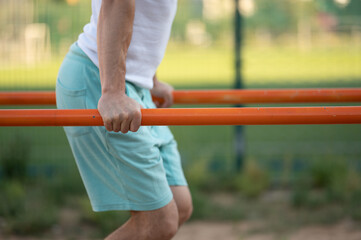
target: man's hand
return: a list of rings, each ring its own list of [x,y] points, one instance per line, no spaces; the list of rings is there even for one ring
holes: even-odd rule
[[[161,98],[164,100],[162,103],[160,103],[156,101],[155,103],[158,108],[167,108],[173,105],[173,94],[174,88],[170,85],[166,83],[158,81],[155,76],[154,78],[154,86],[152,90],[151,88],[151,94],[156,97]]]
[[[131,98],[124,94],[118,94],[111,93],[107,94],[103,94],[100,99],[98,103],[98,110],[103,120],[106,130],[110,131],[126,133],[129,131],[136,132],[140,128],[141,122],[141,108],[140,104]]]

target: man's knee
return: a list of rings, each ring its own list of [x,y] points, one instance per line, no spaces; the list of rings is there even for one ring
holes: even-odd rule
[[[137,221],[137,225],[141,227],[140,231],[144,239],[168,240],[172,238],[177,233],[178,229],[178,224],[179,217],[177,207],[173,199],[169,204],[162,208],[157,210],[138,213],[133,215],[133,220]]]
[[[152,220],[154,221],[158,221],[157,225],[156,223],[157,228],[156,228],[151,231],[151,235],[149,239],[169,240],[173,238],[176,234],[178,230],[178,217],[167,217],[169,218],[157,219]]]
[[[191,216],[193,211],[192,198],[189,190],[188,187],[184,186],[173,186],[171,187],[173,194],[173,195],[177,205],[179,217],[179,225],[181,225],[188,220]]]

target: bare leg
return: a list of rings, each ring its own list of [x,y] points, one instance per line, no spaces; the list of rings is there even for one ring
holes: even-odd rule
[[[179,226],[180,226],[189,219],[192,213],[193,209],[192,200],[190,192],[188,187],[186,186],[171,186],[171,189],[173,193],[173,197],[176,203],[178,211],[179,221]]]
[[[164,207],[156,210],[148,211],[131,211],[131,218],[122,226],[108,236],[106,240],[149,240],[170,240],[176,233],[178,229],[178,211],[174,198],[171,202]]]

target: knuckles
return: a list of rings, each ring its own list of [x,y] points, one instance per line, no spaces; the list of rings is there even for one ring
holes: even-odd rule
[[[133,110],[130,114],[130,119],[133,120],[137,120],[141,117],[141,113],[140,109],[137,109]]]
[[[107,131],[112,131],[113,129],[112,130],[112,125],[109,123],[105,123],[104,125]]]
[[[133,126],[135,127],[132,126],[130,130],[130,131],[135,132],[137,132],[139,130],[140,126]]]
[[[113,118],[114,121],[116,122],[120,122],[121,120],[121,115],[115,115]]]
[[[124,121],[129,120],[127,119],[131,118],[131,114],[125,112],[126,113],[124,113],[121,115],[121,119]]]
[[[139,130],[141,122],[141,116],[142,116],[140,108],[136,108],[114,109],[105,108],[100,107],[99,110],[103,119],[104,125],[107,131],[110,131],[126,133],[130,131],[135,132]]]

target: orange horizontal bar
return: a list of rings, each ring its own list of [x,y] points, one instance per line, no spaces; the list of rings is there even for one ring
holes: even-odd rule
[[[233,90],[204,90],[174,91],[174,97],[176,104],[243,104],[266,103],[314,103],[337,102],[361,102],[361,88],[340,88],[336,89],[255,89]]]
[[[56,103],[56,95],[54,91],[17,91],[15,92],[0,92],[0,105],[55,105]]]
[[[235,90],[178,90],[173,92],[175,104],[241,104],[264,103],[310,103],[343,102],[361,102],[361,88],[331,88],[327,89],[257,89]],[[0,105],[56,105],[55,92],[0,92]],[[161,101],[161,99],[155,99],[156,100]]]
[[[303,124],[361,124],[361,106],[356,107],[286,107],[278,108],[274,107],[266,108],[207,108],[185,109],[142,109],[142,125],[240,125],[280,125]],[[0,110],[0,126],[99,126],[103,125],[102,119],[97,110],[53,110]]]

